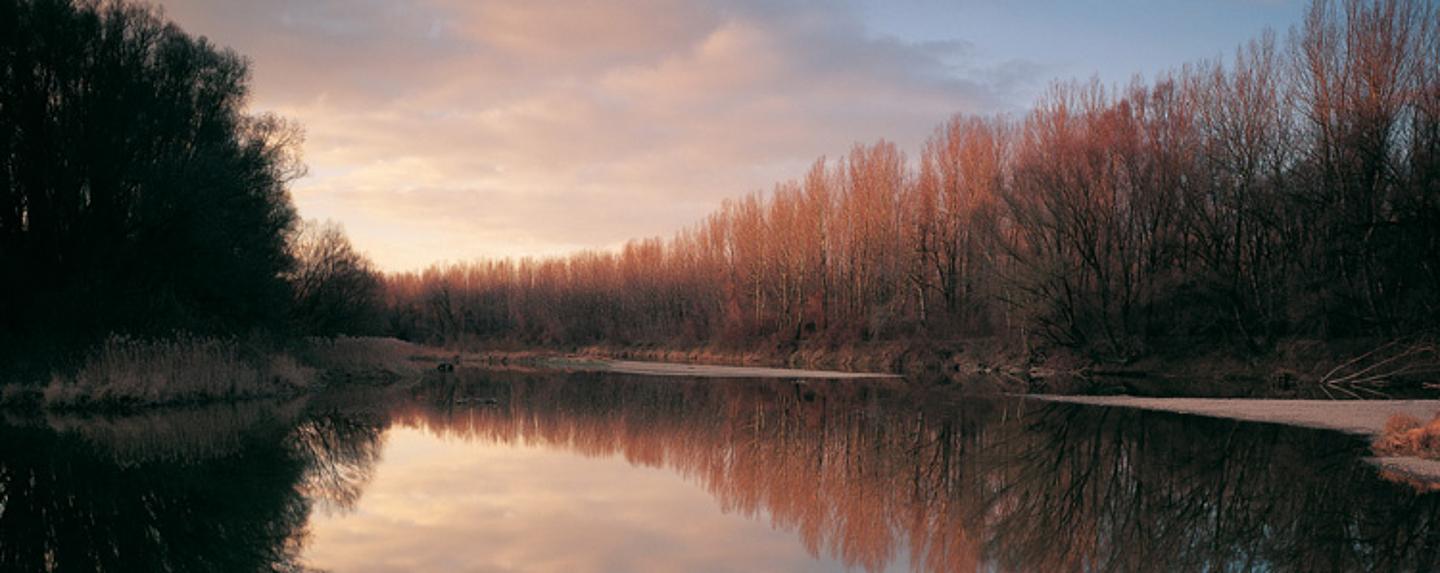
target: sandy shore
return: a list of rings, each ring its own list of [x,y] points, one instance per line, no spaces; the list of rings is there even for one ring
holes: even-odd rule
[[[1364,401],[1229,399],[1169,398],[1148,398],[1125,396],[1080,396],[1034,395],[1035,399],[1100,406],[1119,406],[1234,419],[1257,422],[1278,423],[1364,435],[1375,435],[1380,433],[1389,417],[1395,414],[1407,414],[1421,420],[1428,420],[1440,412],[1440,400],[1388,400]]]
[[[1378,466],[1384,475],[1393,480],[1409,483],[1424,491],[1440,491],[1440,461],[1422,459],[1414,457],[1379,457],[1367,459],[1372,463]]]
[[[1397,414],[1406,414],[1421,420],[1429,420],[1440,411],[1440,400],[1329,401],[1313,400],[1196,399],[1190,398],[1147,398],[1124,396],[1077,396],[1035,395],[1029,397],[1041,400],[1099,406],[1129,407],[1257,422],[1289,424],[1297,426],[1338,431],[1357,435],[1372,436],[1380,434],[1390,416]],[[1440,461],[1426,460],[1413,457],[1380,457],[1368,459],[1386,472],[1411,480],[1440,485]]]
[[[869,379],[900,378],[893,374],[863,373],[797,369],[683,364],[639,361],[592,359],[550,359],[542,363],[547,366],[573,370],[583,370],[658,376],[720,378]]]

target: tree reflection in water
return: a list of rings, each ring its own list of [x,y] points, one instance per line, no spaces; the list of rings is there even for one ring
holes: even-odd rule
[[[266,424],[234,426],[238,419],[225,407],[186,420],[202,425],[195,430],[205,434],[204,421],[216,419],[225,435],[210,452],[196,446],[197,440],[183,440],[174,452],[164,452],[162,446],[140,446],[148,431],[173,438],[165,429],[175,427],[156,418],[95,422],[124,430],[86,434],[86,425],[72,419],[61,433],[43,426],[3,424],[0,433],[0,571],[247,571],[288,568],[298,550],[296,532],[302,529],[308,514],[306,501],[292,487],[305,464],[284,447],[284,425]]]
[[[384,421],[330,411],[312,415],[296,426],[291,442],[307,462],[297,487],[302,494],[313,502],[319,502],[323,511],[345,511],[353,508],[359,500],[365,486],[370,480],[379,461],[383,440]]]
[[[634,464],[668,468],[704,486],[725,508],[796,533],[807,549],[874,572],[903,557],[919,571],[970,571],[990,567],[1015,571],[1280,570],[1427,570],[1435,568],[1440,547],[1440,500],[1382,480],[1362,459],[1363,443],[1331,433],[1143,411],[1034,403],[1016,399],[949,399],[908,389],[900,383],[649,380],[602,375],[574,375],[564,379],[492,373],[428,387],[395,419],[444,436],[561,448],[589,456],[620,456]],[[496,397],[498,407],[456,405],[455,397]]]
[[[0,571],[297,571],[312,502],[320,500],[342,505],[353,502],[378,457],[382,424],[364,425],[364,418],[304,413],[298,404],[251,403],[107,418],[52,417],[42,421],[10,418],[0,423]]]
[[[833,557],[857,568],[878,572],[902,560],[918,571],[1211,570],[1434,570],[1440,548],[1440,495],[1422,495],[1382,480],[1359,458],[1364,444],[1329,433],[1138,411],[1041,404],[1012,399],[952,399],[889,382],[691,381],[588,374],[560,376],[466,372],[427,381],[407,395],[318,396],[307,404],[253,404],[123,418],[0,421],[0,570],[122,570],[225,571],[298,569],[313,509],[343,513],[356,505],[381,462],[385,431],[395,422],[447,438],[544,447],[674,471],[707,490],[722,508],[794,533],[812,555]]]

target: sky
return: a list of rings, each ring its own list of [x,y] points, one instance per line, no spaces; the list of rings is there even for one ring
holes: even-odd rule
[[[252,65],[251,109],[279,114],[304,126],[307,175],[291,185],[302,218],[336,220],[383,271],[401,271],[481,258],[553,256],[585,249],[614,248],[629,239],[668,235],[700,220],[723,202],[801,175],[817,157],[842,155],[854,144],[888,138],[912,156],[934,128],[954,113],[1022,113],[1053,80],[1097,78],[1110,85],[1203,59],[1221,58],[1268,27],[1283,33],[1301,18],[1303,0],[830,0],[826,1],[536,0],[160,0],[165,14],[187,31],[245,55]]]

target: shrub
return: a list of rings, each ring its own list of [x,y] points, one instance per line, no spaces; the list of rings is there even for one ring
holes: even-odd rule
[[[1377,454],[1391,456],[1413,456],[1430,459],[1440,459],[1440,413],[1428,423],[1423,424],[1416,418],[1402,414],[1396,414],[1388,420],[1382,434],[1373,444],[1373,449]]]

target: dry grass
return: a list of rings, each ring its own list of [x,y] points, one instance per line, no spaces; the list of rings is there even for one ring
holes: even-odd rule
[[[374,337],[338,337],[332,339],[312,338],[303,347],[301,356],[306,364],[313,366],[326,374],[327,379],[332,382],[390,382],[416,374],[426,369],[425,364],[434,363],[440,351],[418,346],[392,338]]]
[[[384,366],[407,362],[413,355],[430,350],[394,338],[378,337],[351,337],[342,336],[333,338],[312,338],[307,342],[307,362],[330,363],[341,365],[365,364],[377,366]]]
[[[117,336],[109,339],[73,374],[54,376],[44,392],[44,404],[53,407],[157,405],[277,395],[294,392],[309,387],[314,376],[312,369],[302,366],[288,355],[263,353],[258,357],[246,356],[239,344],[231,340],[220,340],[183,336],[169,341],[143,341]]]
[[[1421,424],[1420,420],[1408,415],[1398,414],[1389,418],[1383,431],[1373,444],[1373,450],[1378,454],[1388,456],[1413,456],[1428,459],[1440,459],[1440,413],[1428,423]]]

